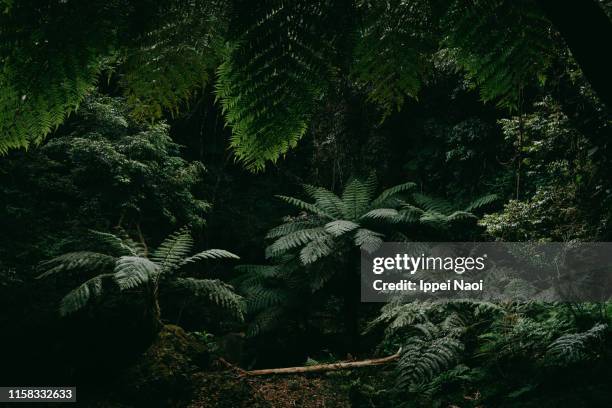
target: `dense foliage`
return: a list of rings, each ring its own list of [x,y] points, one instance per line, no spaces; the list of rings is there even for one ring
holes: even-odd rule
[[[273,387],[244,382],[236,370],[325,363],[400,354],[390,365],[301,377],[278,385],[282,395],[301,394],[301,403],[319,407],[315,389],[328,380],[335,395],[331,401],[357,407],[420,406],[607,406],[611,403],[612,313],[610,302],[557,304],[532,300],[527,292],[514,302],[417,300],[401,297],[386,305],[360,303],[360,251],[374,252],[383,242],[506,241],[574,242],[612,240],[612,157],[609,72],[603,49],[592,51],[611,31],[612,3],[594,0],[555,7],[547,0],[441,0],[253,1],[235,0],[144,1],[0,0],[0,351],[0,385],[76,384],[83,389],[83,406],[218,406],[245,406],[285,406],[266,397]]]

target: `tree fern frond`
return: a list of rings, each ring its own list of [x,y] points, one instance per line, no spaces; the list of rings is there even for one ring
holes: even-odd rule
[[[363,228],[361,228],[356,231],[354,239],[355,244],[363,250],[369,253],[376,251],[381,246],[383,242],[382,237],[385,235]]]
[[[499,105],[510,108],[516,108],[523,88],[529,83],[541,78],[552,60],[550,50],[554,49],[550,33],[550,24],[534,2],[523,0],[514,1],[506,0],[482,0],[474,1],[469,4],[455,0],[450,5],[443,22],[444,29],[448,34],[445,39],[446,45],[457,51],[458,61],[479,88],[483,101],[497,100]],[[501,25],[505,30],[498,30]],[[521,20],[521,24],[514,23]]]
[[[117,235],[93,230],[89,232],[102,242],[106,244],[117,256],[144,256],[144,250],[142,244],[137,243],[128,237],[122,238]]]
[[[440,198],[428,196],[420,193],[413,194],[413,198],[417,204],[428,212],[437,213],[444,215],[447,215],[453,211],[453,206],[448,202]]]
[[[585,360],[590,356],[596,355],[598,350],[597,343],[602,341],[608,330],[608,324],[597,323],[590,329],[584,332],[578,333],[571,333],[565,334],[553,341],[548,347],[546,354],[546,358],[556,363],[565,363],[563,364],[573,363]]]
[[[269,246],[266,249],[266,256],[269,258],[283,253],[303,245],[316,239],[328,235],[328,234],[321,226],[316,228],[309,228],[296,231],[279,238]]]
[[[316,261],[333,253],[335,246],[335,242],[332,236],[325,235],[311,241],[302,248],[300,252],[300,260],[304,266],[305,265],[316,262]]]
[[[351,221],[347,220],[336,220],[325,224],[324,228],[326,232],[334,236],[334,237],[338,237],[346,233],[357,229],[360,225]]]
[[[305,202],[296,198],[287,196],[277,195],[276,197],[300,209],[308,211],[325,218],[333,219],[334,217],[321,208],[316,205]]]
[[[481,197],[471,202],[465,209],[466,212],[471,212],[487,205],[499,199],[499,198],[497,194],[490,194]]]
[[[289,298],[286,292],[277,288],[273,288],[261,286],[254,286],[245,289],[244,294],[246,297],[246,311],[250,314],[254,314],[266,309],[286,303]]]
[[[370,203],[372,191],[364,182],[357,178],[353,178],[346,186],[342,194],[342,200],[346,206],[345,215],[346,219],[351,220],[356,220],[365,212],[366,212]]]
[[[207,259],[240,259],[240,257],[228,251],[221,249],[208,249],[186,258],[182,261],[181,265],[183,265]]]
[[[58,273],[78,271],[99,271],[112,270],[115,260],[113,257],[103,254],[92,252],[82,251],[84,252],[75,252],[64,254],[47,261],[42,262],[37,268],[46,271],[38,276],[37,279],[45,278]]]
[[[408,182],[390,188],[385,190],[377,197],[372,201],[370,207],[374,208],[382,206],[386,203],[386,201],[396,195],[401,193],[412,189],[416,187],[416,184],[412,182]]]
[[[383,220],[388,221],[392,223],[395,223],[401,220],[400,214],[396,209],[390,208],[376,208],[369,211],[360,217],[361,219],[367,218],[377,220]]]
[[[145,258],[130,256],[124,256],[117,259],[113,276],[115,281],[121,290],[131,289],[147,283],[151,280],[156,279],[160,271],[160,267],[153,262]]]
[[[437,375],[450,368],[458,361],[463,350],[463,345],[457,338],[450,336],[446,336],[438,338],[430,339],[432,338],[412,337],[402,350],[403,352],[397,364],[397,388],[406,390],[413,385],[428,382]]]
[[[332,192],[324,188],[307,185],[303,185],[304,189],[310,197],[316,200],[316,205],[321,208],[329,214],[336,218],[341,218],[346,211],[346,203],[343,202],[342,199]]]
[[[159,266],[162,273],[172,272],[178,268],[183,262],[184,258],[188,255],[192,248],[193,244],[193,240],[189,231],[185,226],[177,231],[168,236],[151,255],[151,260]]]
[[[217,279],[176,278],[174,282],[175,287],[186,289],[196,296],[202,296],[207,298],[214,303],[222,307],[231,312],[234,316],[240,320],[244,319],[245,308],[244,299],[233,291],[232,286]]]
[[[79,310],[88,304],[90,300],[102,296],[104,279],[112,277],[112,274],[103,274],[93,277],[85,282],[65,295],[61,301],[59,309],[60,315],[65,316],[71,314]]]
[[[261,170],[266,161],[275,161],[283,154],[296,145],[307,129],[309,116],[316,106],[316,99],[325,88],[329,62],[335,53],[333,44],[337,37],[334,19],[340,15],[332,3],[310,2],[272,2],[242,3],[234,8],[232,23],[237,34],[227,49],[225,60],[217,69],[216,95],[222,106],[226,121],[232,129],[231,145],[238,159],[251,170]]]
[[[299,230],[311,228],[317,225],[311,221],[291,221],[284,224],[282,224],[269,230],[265,238],[268,239],[277,238]]]

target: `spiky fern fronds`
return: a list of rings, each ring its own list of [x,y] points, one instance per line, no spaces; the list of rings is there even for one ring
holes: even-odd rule
[[[115,262],[115,258],[111,256],[99,253],[83,251],[81,252],[75,252],[64,254],[50,260],[42,262],[39,266],[40,270],[46,271],[38,276],[37,279],[45,278],[59,273],[70,272],[94,272],[102,270],[112,270]]]
[[[237,319],[244,320],[245,307],[243,298],[235,293],[232,286],[217,279],[177,278],[174,282],[175,287],[187,289],[196,296],[201,296],[205,297],[216,304],[231,312]]]
[[[120,22],[124,11],[118,2],[56,3],[28,1],[4,3],[0,21],[0,153],[6,153],[8,149],[29,147],[38,144],[51,132],[56,129],[93,89],[101,71],[113,57],[108,47],[114,37],[114,28],[108,21]]]
[[[397,364],[397,387],[401,389],[407,390],[416,384],[427,383],[436,376],[450,368],[459,361],[462,352],[464,348],[463,344],[456,337],[449,335],[436,338],[428,337],[413,337],[402,350],[403,352]]]
[[[292,197],[280,196],[278,197],[301,210],[307,211],[307,215],[296,218],[271,230],[266,237],[276,239],[266,250],[267,257],[273,257],[299,248],[301,261],[304,265],[311,264],[336,252],[340,242],[347,239],[350,244],[371,252],[377,249],[383,241],[384,235],[364,226],[370,221],[380,221],[392,223],[400,222],[403,218],[395,208],[378,208],[384,205],[399,205],[403,202],[397,198],[398,195],[414,187],[414,183],[406,183],[392,187],[382,192],[378,197],[374,198],[376,187],[376,178],[374,172],[366,179],[352,178],[347,184],[341,196],[323,188],[308,185],[304,186],[306,193],[316,201],[311,203]]]
[[[113,275],[114,280],[121,290],[131,289],[145,284],[152,280],[156,279],[161,270],[159,265],[143,257],[129,256],[124,256],[117,259]]]
[[[220,3],[201,0],[160,3],[159,16],[152,27],[133,41],[135,45],[126,49],[122,58],[120,83],[133,114],[137,119],[159,119],[165,110],[175,113],[183,101],[187,100],[198,90],[203,88],[209,81],[219,57],[216,51],[219,34],[224,28],[223,13]]]
[[[262,169],[266,161],[275,161],[301,138],[307,129],[309,116],[314,109],[316,100],[326,86],[325,80],[334,51],[332,45],[337,24],[336,14],[331,2],[314,1],[310,2],[287,2],[276,0],[267,0],[256,4],[238,1],[235,7],[232,21],[234,37],[226,52],[226,58],[217,71],[216,93],[225,114],[226,121],[232,128],[231,144],[238,158],[249,168],[255,170]]]
[[[162,273],[172,272],[178,268],[183,263],[185,258],[191,251],[193,244],[193,239],[189,230],[185,226],[177,231],[168,236],[151,255],[151,260],[160,266]]]
[[[175,272],[184,265],[207,259],[239,259],[234,253],[219,249],[209,249],[188,257],[193,241],[188,228],[182,228],[165,239],[150,259],[142,255],[133,255],[139,246],[133,243],[128,245],[126,240],[110,234],[97,233],[97,235],[110,245],[112,250],[131,254],[118,257],[89,252],[68,253],[41,264],[46,270],[39,278],[55,275],[60,272],[82,270],[100,274],[88,280],[65,296],[61,301],[60,310],[62,315],[72,313],[84,307],[90,300],[103,295],[103,282],[113,283],[121,291],[136,288],[145,285],[157,288],[163,273],[170,280],[170,272]],[[241,297],[234,293],[231,286],[218,280],[179,278],[175,286],[188,289],[197,296],[205,296],[215,303],[230,310],[237,317],[242,318],[244,310]],[[104,273],[111,269],[113,273]]]
[[[146,256],[146,251],[142,243],[139,243],[130,238],[124,231],[120,230],[121,236],[109,233],[102,232],[100,231],[90,230],[90,233],[101,242],[107,245],[114,255],[121,256],[125,255],[128,256]]]
[[[220,249],[209,249],[200,252],[192,256],[185,258],[180,265],[184,265],[188,263],[192,263],[203,260],[212,259],[240,259],[240,257],[226,250]]]
[[[105,279],[111,279],[114,274],[104,274],[93,277],[71,291],[65,296],[62,299],[59,308],[60,315],[66,316],[75,312],[83,308],[93,299],[100,298],[104,292],[104,285]]]
[[[550,33],[550,24],[534,2],[526,0],[515,1],[507,0],[479,0],[468,2],[458,0],[452,2],[442,24],[447,34],[445,39],[446,45],[456,51],[458,61],[479,88],[483,101],[497,100],[499,105],[511,108],[517,108],[524,86],[542,78],[551,60],[552,43]]]
[[[478,218],[471,212],[488,205],[497,200],[497,195],[493,194],[483,196],[473,201],[464,209],[458,209],[453,205],[445,200],[437,197],[433,197],[423,194],[415,193],[412,197],[416,205],[407,203],[403,205],[399,215],[397,218],[401,221],[414,222],[418,221],[423,224],[431,226],[435,228],[446,228],[458,221]]]
[[[548,347],[546,353],[545,358],[554,364],[568,364],[583,361],[598,354],[599,351],[598,342],[600,346],[603,340],[608,331],[608,325],[603,323],[597,323],[590,329],[586,331],[577,333],[567,333],[554,340]]]
[[[399,110],[407,96],[415,98],[421,86],[426,69],[426,51],[431,45],[427,34],[431,32],[430,21],[427,17],[428,5],[423,1],[409,3],[402,1],[388,0],[384,1],[358,1],[358,12],[364,16],[358,26],[358,37],[354,52],[351,74],[359,84],[366,88],[369,100],[382,107],[385,117],[395,109]]]

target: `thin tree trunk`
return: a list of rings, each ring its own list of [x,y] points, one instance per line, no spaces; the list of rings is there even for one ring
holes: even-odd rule
[[[608,79],[612,70],[612,59],[605,56],[609,54],[609,43],[612,36],[612,23],[602,8],[596,0],[537,0],[548,18],[560,33],[585,76],[601,100],[608,108],[612,110],[612,82]]]
[[[243,374],[249,376],[257,376],[275,374],[293,374],[319,372],[331,371],[381,365],[387,364],[395,361],[399,359],[401,352],[401,348],[394,354],[383,358],[369,359],[357,361],[343,362],[305,366],[280,368],[255,370],[249,371],[244,371]]]

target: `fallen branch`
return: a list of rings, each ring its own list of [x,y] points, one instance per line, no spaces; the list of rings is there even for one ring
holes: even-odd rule
[[[401,348],[394,354],[383,358],[369,359],[358,361],[341,362],[328,364],[321,364],[308,366],[304,366],[280,368],[253,370],[244,372],[244,375],[251,376],[256,376],[274,374],[291,374],[304,373],[319,372],[332,371],[370,366],[383,365],[395,361],[400,358]]]

